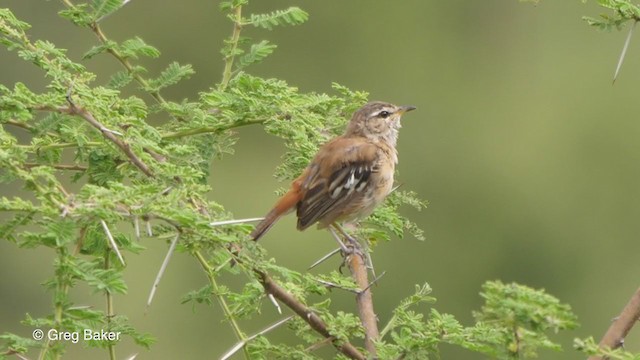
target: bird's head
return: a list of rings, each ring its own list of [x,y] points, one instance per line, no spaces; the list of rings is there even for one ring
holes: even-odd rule
[[[361,136],[369,138],[376,141],[385,141],[395,147],[397,141],[398,131],[401,126],[400,120],[402,115],[408,111],[414,110],[415,106],[397,106],[389,103],[381,102],[369,102],[354,113],[348,126],[346,132],[346,136]]]

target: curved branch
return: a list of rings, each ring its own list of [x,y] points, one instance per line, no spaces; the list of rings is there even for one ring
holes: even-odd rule
[[[640,318],[640,288],[638,288],[624,308],[621,313],[611,324],[609,328],[599,343],[600,348],[606,348],[615,349],[620,347],[624,344],[624,340],[634,325]],[[600,360],[605,359],[601,356],[591,356],[588,360]]]
[[[349,342],[340,343],[329,331],[325,322],[316,314],[310,309],[299,301],[291,294],[283,288],[264,272],[259,270],[254,270],[258,277],[258,279],[267,293],[272,295],[300,316],[304,321],[308,323],[311,328],[326,338],[331,340],[334,346],[345,355],[352,359],[358,359],[365,360],[366,358],[362,353]]]
[[[105,138],[109,140],[122,150],[132,163],[146,175],[150,177],[154,177],[153,173],[150,169],[131,149],[129,144],[116,136],[113,131],[108,129],[93,116],[91,112],[82,107],[76,105],[71,101],[69,101],[69,107],[62,107],[40,106],[34,108],[43,111],[51,111],[78,116],[82,118],[95,128],[99,130]]]

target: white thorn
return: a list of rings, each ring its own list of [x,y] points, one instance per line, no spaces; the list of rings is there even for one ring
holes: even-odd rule
[[[269,293],[268,296],[272,303],[276,308],[279,314],[282,315],[282,310],[279,304],[275,298],[273,294]]]
[[[260,218],[256,218],[238,219],[226,220],[222,221],[212,222],[208,225],[213,226],[218,226],[236,224],[254,222],[262,221],[265,218],[261,217]]]
[[[178,232],[172,241],[170,245],[169,249],[165,257],[157,275],[155,279],[148,298],[147,304],[147,308],[150,306],[158,286],[173,253],[180,237]]]
[[[122,264],[123,266],[126,265],[122,256],[112,235],[105,221],[101,219],[100,221],[104,230],[106,234],[112,249],[116,254],[119,260]]]
[[[139,240],[140,238],[140,229],[139,220],[137,216],[134,216],[133,218],[135,234],[136,239]]]
[[[148,221],[146,221],[146,230],[148,237],[153,237],[152,227],[150,222]]]
[[[638,21],[634,21],[633,25],[630,28],[628,33],[621,53],[617,64],[613,80],[614,84],[619,74],[619,73],[627,51],[629,46],[633,31]]]
[[[288,321],[295,316],[291,315],[281,320],[280,320],[264,329],[255,334],[250,336],[245,340],[241,341],[234,345],[232,349],[231,349],[226,353],[222,356],[221,356],[219,360],[227,360],[243,347],[250,341],[280,326]]]

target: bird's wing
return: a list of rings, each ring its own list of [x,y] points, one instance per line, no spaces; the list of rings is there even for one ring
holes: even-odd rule
[[[303,230],[330,214],[336,215],[335,211],[354,199],[362,195],[372,174],[378,170],[374,168],[376,161],[376,146],[363,138],[349,138],[339,137],[323,146],[306,170],[306,174],[301,185],[304,191],[304,195],[297,207],[298,229]]]

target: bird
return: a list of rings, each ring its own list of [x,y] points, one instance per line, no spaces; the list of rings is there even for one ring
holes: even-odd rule
[[[297,217],[297,229],[303,231],[317,222],[320,229],[363,219],[372,213],[393,189],[395,167],[398,162],[398,156],[396,147],[403,114],[417,108],[413,106],[397,106],[386,102],[374,101],[366,104],[353,113],[344,133],[321,146],[317,153],[299,177],[292,182],[290,188],[275,204],[249,236],[256,242],[283,216],[295,210]]]

